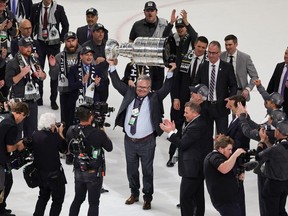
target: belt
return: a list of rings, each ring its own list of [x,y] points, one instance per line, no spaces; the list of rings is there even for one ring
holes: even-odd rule
[[[154,135],[153,133],[150,134],[142,138],[132,138],[128,136],[127,136],[132,142],[137,143],[138,142],[147,140],[155,136]]]

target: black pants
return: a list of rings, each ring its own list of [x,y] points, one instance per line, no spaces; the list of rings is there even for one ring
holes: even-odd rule
[[[71,95],[71,93],[61,93],[60,96],[60,103],[61,121],[66,123],[65,128],[64,130],[67,131],[67,130],[73,123],[73,121],[75,113],[75,103],[72,98]]]
[[[61,212],[62,208],[62,205],[64,201],[65,193],[65,188],[66,180],[64,174],[65,173],[61,173],[59,177],[55,179],[48,179],[44,180],[42,186],[38,187],[40,189],[38,198],[33,216],[43,216],[45,212],[46,205],[50,198],[50,195],[52,198],[52,202],[50,210],[49,216],[59,216]]]
[[[181,183],[180,186],[180,198],[181,216],[189,216],[193,215],[198,216],[204,216],[205,210],[204,188],[204,179],[202,178],[190,178],[182,177]]]
[[[31,138],[34,131],[37,130],[38,118],[38,108],[37,103],[32,100],[30,101],[26,101],[24,102],[28,104],[28,106],[30,114],[24,120],[24,121],[19,124],[18,125],[18,132],[17,137],[18,139],[22,138],[22,130],[23,132],[24,137],[29,138]]]
[[[103,177],[97,177],[95,173],[82,172],[79,170],[75,170],[75,194],[74,199],[70,207],[69,214],[69,216],[78,216],[79,214],[80,208],[86,197],[86,193],[88,192],[88,197],[89,207],[87,216],[98,216],[99,214],[99,202],[102,185],[103,181]]]
[[[41,48],[43,58],[42,62],[40,62],[42,68],[44,69],[46,57],[49,58],[50,55],[56,56],[60,51],[60,44],[50,45],[47,44],[49,43],[46,43],[40,40],[38,40]],[[50,77],[50,98],[51,104],[56,103],[57,96],[58,92],[58,79],[57,79]],[[43,93],[43,81],[42,81],[40,82],[39,83],[39,91],[42,99]]]
[[[5,212],[6,204],[6,200],[11,190],[13,183],[13,179],[12,172],[10,171],[6,171],[5,174],[5,179],[4,188],[5,186],[4,195],[4,199],[2,203],[0,205],[0,214]]]
[[[284,181],[279,181],[266,178],[264,185],[263,191],[263,195],[265,206],[266,216],[287,216],[287,213],[285,209],[287,196],[288,192],[288,180]]]

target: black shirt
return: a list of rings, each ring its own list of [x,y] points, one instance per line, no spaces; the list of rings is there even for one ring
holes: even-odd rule
[[[216,207],[218,207],[224,204],[235,203],[237,202],[238,187],[238,183],[234,173],[232,169],[227,173],[223,175],[219,170],[218,172],[218,167],[228,159],[225,156],[217,151],[213,151],[207,155],[204,161],[204,176],[205,174],[207,188],[213,205]]]
[[[36,168],[37,168],[43,171],[52,171],[59,170],[59,169],[61,165],[60,159],[59,152],[64,152],[67,148],[66,140],[61,138],[59,134],[56,132],[54,133],[49,130],[41,130],[39,131],[35,131],[32,136],[32,140],[34,160],[33,162]]]
[[[9,160],[9,156],[11,154],[7,152],[7,145],[15,145],[16,143],[16,134],[18,133],[17,124],[16,124],[14,116],[11,114],[10,114],[4,118],[2,117],[4,116],[0,116],[0,160],[0,164],[2,165],[6,164]]]

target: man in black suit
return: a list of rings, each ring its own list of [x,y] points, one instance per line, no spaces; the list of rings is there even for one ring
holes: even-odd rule
[[[173,80],[173,73],[172,72],[176,67],[176,63],[170,63],[171,67],[167,73],[167,77],[161,89],[155,92],[151,92],[151,78],[146,75],[140,76],[135,87],[126,85],[125,83],[121,81],[115,67],[115,61],[111,60],[108,60],[109,64],[109,69],[108,69],[112,83],[115,89],[123,96],[123,100],[119,108],[119,110],[115,120],[115,125],[122,127],[125,133],[125,138],[124,142],[127,168],[127,175],[131,192],[131,196],[126,200],[125,204],[129,205],[139,201],[140,188],[139,171],[139,161],[140,159],[143,176],[143,188],[142,192],[144,193],[143,200],[144,198],[143,210],[151,209],[151,202],[153,198],[154,187],[153,184],[153,165],[156,143],[156,136],[160,136],[163,132],[159,125],[162,121],[162,108],[161,110],[162,101],[168,94],[171,88]]]
[[[22,20],[23,19],[29,19],[30,17],[30,11],[33,3],[32,0],[8,0],[7,5],[9,10],[12,11],[16,18],[18,22]]]
[[[224,61],[220,60],[221,48],[221,44],[217,41],[211,41],[208,47],[208,57],[209,61],[207,61],[200,65],[196,76],[194,81],[194,85],[201,83],[208,86],[209,90],[208,99],[205,103],[205,106],[207,109],[209,117],[209,132],[213,134],[214,121],[215,121],[217,133],[225,134],[227,132],[228,124],[228,116],[230,112],[226,107],[226,103],[225,99],[237,93],[237,83],[233,67],[232,65]]]
[[[278,63],[270,80],[267,88],[267,92],[270,93],[276,92],[280,93],[283,97],[284,98],[283,109],[287,116],[288,114],[288,90],[287,86],[288,66],[288,46],[285,51],[284,58],[284,62]]]
[[[201,109],[199,105],[192,102],[186,102],[185,107],[184,116],[186,120],[185,126],[182,132],[182,136],[177,135],[177,130],[174,121],[170,121],[166,119],[160,124],[160,128],[165,132],[168,133],[168,140],[179,149],[178,171],[180,176],[182,177],[180,188],[180,199],[181,215],[186,216],[195,215],[200,216],[204,216],[205,209],[204,190],[204,185],[203,164],[205,156],[205,145],[207,145],[207,135],[203,131],[207,130],[207,126],[206,122],[200,114]]]
[[[40,63],[43,69],[45,65],[45,59],[51,55],[56,56],[60,52],[60,48],[61,42],[64,43],[64,35],[68,32],[69,28],[69,23],[63,7],[52,0],[43,0],[40,2],[32,5],[30,21],[31,21],[33,29],[33,37],[37,35],[38,40],[42,51],[43,59]],[[51,76],[50,82],[51,96],[50,95],[51,108],[56,111],[59,108],[56,102],[58,91],[57,89],[58,85],[58,79]],[[43,83],[40,83],[39,88],[43,90]],[[60,23],[62,28],[60,32]]]
[[[234,153],[238,148],[247,149],[245,150],[250,149],[250,138],[246,137],[243,132],[241,126],[239,119],[236,115],[236,114],[238,107],[238,103],[240,103],[244,108],[246,105],[246,99],[241,95],[235,95],[228,98],[227,105],[226,105],[232,112],[235,117],[236,118],[233,118],[229,125],[226,135],[233,139],[234,140],[233,151]],[[236,177],[237,179],[238,177],[238,185],[239,189],[238,193],[239,199],[239,204],[241,211],[241,215],[244,216],[246,215],[245,200],[244,181],[243,183],[244,178],[243,177],[239,175],[244,175],[244,173],[240,167],[236,164],[234,168]]]
[[[92,32],[93,34],[92,27],[97,23],[98,19],[98,11],[94,8],[90,8],[86,10],[86,19],[87,25],[79,27],[78,27],[76,32],[78,40],[78,43],[81,45],[92,38]],[[108,38],[108,30],[105,29],[104,35],[104,39],[107,40]]]

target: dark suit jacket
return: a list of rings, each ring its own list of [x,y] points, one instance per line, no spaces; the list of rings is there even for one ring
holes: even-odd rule
[[[273,74],[270,80],[267,88],[267,92],[270,94],[274,92],[278,92],[278,89],[280,84],[281,76],[283,72],[285,66],[285,62],[282,62],[277,64]],[[284,91],[284,98],[283,109],[287,116],[288,114],[288,88],[286,87]]]
[[[87,38],[88,32],[88,25],[86,25],[84,26],[78,27],[76,32],[78,40],[78,43],[81,45],[90,39]],[[104,38],[107,42],[108,38],[108,31],[107,29],[104,33]]]
[[[231,96],[236,95],[237,91],[237,83],[233,67],[231,64],[220,60],[216,84],[216,89],[217,101],[216,105],[219,116],[224,116],[229,114],[230,113],[229,109],[226,108],[226,103],[225,99]],[[205,85],[209,88],[209,63],[210,62],[206,61],[204,63],[200,65],[196,76],[193,85],[196,85],[200,83]]]
[[[54,15],[57,22],[56,25],[56,27],[60,34],[60,39],[63,43],[64,41],[64,36],[69,30],[69,23],[65,12],[63,6],[57,4],[57,7]],[[42,6],[42,2],[40,2],[32,5],[31,12],[30,20],[32,24],[33,30],[33,35],[39,34],[39,17],[41,13]],[[61,30],[60,32],[59,25],[61,22]]]
[[[231,137],[234,141],[233,149],[235,150],[238,148],[250,149],[250,138],[246,137],[243,133],[239,119],[238,117],[233,123],[229,125],[226,135]]]
[[[182,138],[176,134],[172,134],[169,141],[179,149],[178,172],[180,176],[194,178],[199,177],[203,177],[203,164],[205,156],[208,143],[207,134],[202,131],[207,130],[207,125],[205,121],[201,115],[193,121],[183,130],[182,134]]]
[[[23,16],[21,17],[25,18],[29,19],[30,17],[30,11],[33,3],[32,0],[19,0],[18,3],[19,10],[19,14],[16,14],[19,16]],[[6,4],[9,10],[11,10],[10,1],[11,0],[8,0],[7,4]],[[16,17],[16,15],[14,16]]]
[[[162,87],[162,88],[155,92],[149,93],[148,96],[150,100],[150,110],[152,126],[153,126],[155,135],[160,136],[163,132],[159,126],[159,125],[162,121],[162,110],[161,108],[163,99],[169,94],[172,84],[173,80],[173,76],[172,78],[166,79]],[[119,126],[124,128],[124,123],[126,114],[126,110],[130,103],[135,99],[136,95],[136,88],[127,85],[123,82],[121,80],[118,75],[117,71],[114,71],[109,73],[113,85],[116,90],[124,97],[116,117],[115,122],[115,126]]]

